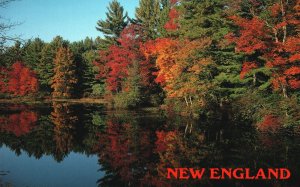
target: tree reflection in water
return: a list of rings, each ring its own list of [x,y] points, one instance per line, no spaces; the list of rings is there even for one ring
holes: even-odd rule
[[[17,113],[9,114],[9,115],[4,117],[0,117],[0,124],[3,124],[0,126],[0,130],[10,132],[19,137],[28,133],[33,129],[36,124],[38,117],[36,112],[28,111],[24,110],[26,111],[21,111]]]
[[[299,186],[298,180],[300,164],[300,140],[299,135],[294,134],[293,130],[287,129],[274,132],[261,132],[249,125],[242,125],[218,122],[203,122],[178,117],[168,118],[159,114],[129,111],[113,112],[105,112],[102,107],[94,106],[72,105],[64,103],[54,103],[49,106],[28,106],[24,105],[11,107],[5,106],[0,106],[0,146],[5,145],[18,155],[24,152],[30,156],[34,156],[37,160],[44,155],[51,155],[58,162],[64,163],[64,159],[72,152],[81,153],[87,155],[97,155],[99,159],[99,169],[105,172],[105,176],[99,176],[98,185],[103,186],[224,186],[252,186],[256,185],[265,186]],[[292,171],[292,179],[287,181],[238,181],[234,180],[216,181],[209,180],[206,174],[201,181],[197,180],[180,181],[166,179],[167,167],[174,168],[182,167],[201,168],[224,167],[229,168],[246,167],[251,169],[285,167]]]
[[[55,156],[56,160],[61,161],[62,161],[65,156],[71,151],[74,145],[74,132],[73,132],[76,126],[77,125],[75,125],[78,119],[73,112],[68,104],[62,103],[53,103],[53,112],[51,112],[51,118],[52,122],[54,125],[54,134],[53,139],[56,145],[55,148]]]

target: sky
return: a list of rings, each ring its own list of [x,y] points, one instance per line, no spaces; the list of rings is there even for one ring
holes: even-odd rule
[[[1,11],[0,16],[15,23],[22,23],[7,33],[10,35],[19,36],[24,40],[38,37],[47,42],[50,42],[55,36],[59,35],[63,37],[63,38],[72,42],[81,40],[87,37],[95,38],[98,36],[102,36],[101,32],[100,32],[95,29],[97,21],[100,19],[105,19],[108,5],[111,0],[19,0],[10,3],[6,8],[0,10]],[[125,11],[127,11],[129,16],[133,18],[135,9],[138,5],[138,0],[119,0]]]

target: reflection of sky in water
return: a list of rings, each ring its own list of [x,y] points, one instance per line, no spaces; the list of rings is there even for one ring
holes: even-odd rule
[[[20,187],[30,186],[31,187],[40,186],[38,187],[47,186],[51,186],[55,187],[64,186],[69,186],[73,187],[76,186],[80,187],[91,186],[97,186],[97,180],[103,176],[103,173],[99,171],[98,158],[97,156],[92,156],[88,157],[82,154],[71,152],[61,163],[57,163],[51,156],[44,156],[39,160],[37,160],[33,157],[29,157],[26,153],[22,152],[21,156],[17,156],[8,148],[4,146],[0,148],[0,171],[9,171],[8,175],[0,176],[0,185],[7,183],[13,184],[13,186]]]

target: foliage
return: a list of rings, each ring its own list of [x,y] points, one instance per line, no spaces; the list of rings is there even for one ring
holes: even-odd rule
[[[300,79],[299,0],[290,1],[284,0],[237,0],[140,0],[134,18],[130,18],[118,1],[114,0],[108,6],[106,19],[97,21],[97,30],[103,33],[104,38],[98,37],[94,40],[90,38],[74,42],[70,42],[57,35],[51,42],[45,42],[38,38],[21,43],[17,42],[4,50],[0,51],[0,83],[1,97],[9,97],[35,94],[39,88],[39,97],[49,96],[70,98],[75,97],[96,97],[105,99],[109,106],[117,108],[132,108],[148,106],[159,106],[169,112],[194,117],[213,118],[217,120],[225,118],[243,119],[246,124],[253,124],[260,128],[265,130],[274,123],[281,127],[295,126],[299,125],[299,99]],[[15,64],[23,61],[25,65]]]
[[[101,49],[106,49],[111,45],[118,44],[117,39],[120,35],[123,30],[127,25],[128,24],[127,17],[127,13],[124,14],[124,9],[117,0],[113,0],[113,1],[109,3],[108,11],[106,14],[107,17],[106,20],[98,20],[96,29],[101,32],[105,35],[105,39],[102,39],[101,45]]]
[[[52,80],[52,84],[51,86],[54,90],[52,94],[54,98],[55,97],[59,97],[68,98],[72,96],[73,92],[74,85],[77,83],[77,80],[75,72],[75,65],[73,61],[71,52],[69,48],[65,48],[63,47],[58,49],[55,60],[54,59],[55,66],[54,70],[55,74]]]
[[[98,97],[103,96],[105,92],[105,88],[104,84],[96,84],[92,86],[92,96]]]
[[[51,86],[52,82],[51,82],[54,75],[54,59],[59,48],[67,45],[68,41],[63,40],[63,38],[59,36],[57,36],[49,43],[45,44],[41,52],[41,58],[39,62],[35,68],[39,78],[41,86],[41,90],[47,93],[52,92],[52,90]]]
[[[0,131],[5,131],[13,133],[15,136],[20,137],[20,136],[28,134],[36,125],[38,118],[37,112],[23,110],[22,112],[14,114],[10,114],[9,116],[1,117],[0,118],[1,125],[0,126]]]
[[[0,91],[12,94],[15,96],[22,96],[36,93],[38,91],[39,85],[38,80],[35,73],[20,62],[15,62],[12,66],[10,70],[8,70],[4,68],[1,69],[0,76],[1,79],[0,84]]]
[[[299,54],[300,47],[299,45],[300,39],[296,29],[298,24],[300,24],[299,19],[297,19],[297,13],[294,8],[296,5],[287,1],[280,0],[261,9],[261,3],[256,4],[252,3],[252,16],[249,18],[245,18],[237,16],[232,16],[231,18],[240,29],[238,33],[229,35],[228,39],[236,44],[236,52],[242,52],[249,56],[252,56],[252,60],[244,63],[241,75],[242,78],[253,69],[264,68],[270,69],[271,73],[270,80],[272,83],[274,90],[281,90],[284,96],[288,98],[288,90],[300,89],[299,78]]]
[[[136,11],[135,16],[139,25],[141,25],[141,29],[144,31],[140,34],[144,35],[142,37],[144,40],[153,39],[157,37],[157,33],[156,31],[159,26],[159,22],[160,8],[160,4],[159,0],[140,0],[139,3],[139,7],[136,8]]]

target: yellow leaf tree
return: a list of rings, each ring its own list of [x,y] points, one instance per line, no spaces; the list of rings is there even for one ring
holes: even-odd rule
[[[196,101],[197,105],[204,105],[204,100],[203,98],[210,85],[203,79],[201,77],[206,71],[207,66],[211,64],[212,60],[209,58],[199,57],[196,55],[197,51],[202,50],[209,46],[211,42],[210,38],[205,39],[201,39],[192,41],[186,40],[176,40],[168,38],[162,38],[155,41],[151,41],[142,49],[146,57],[156,56],[156,65],[159,70],[156,74],[157,75],[156,82],[161,84],[168,98],[178,99],[184,101],[187,106],[191,106],[195,103],[192,101]]]

